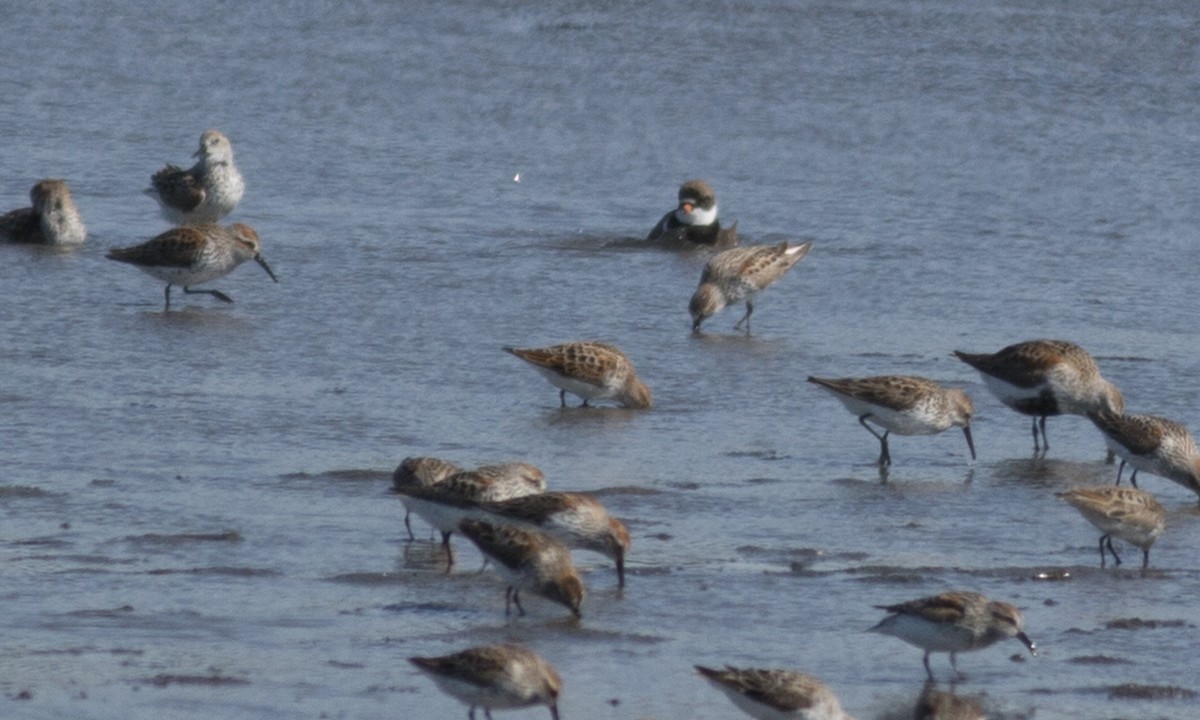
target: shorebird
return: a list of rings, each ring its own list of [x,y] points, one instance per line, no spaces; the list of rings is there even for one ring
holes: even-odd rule
[[[729,305],[745,301],[746,313],[734,326],[735,331],[745,323],[748,334],[756,295],[779,279],[808,253],[812,246],[811,242],[794,245],[784,242],[777,245],[756,245],[732,248],[721,252],[709,260],[704,269],[698,286],[689,303],[689,311],[693,320],[693,332],[699,333],[703,321]]]
[[[485,501],[496,501],[544,491],[546,487],[544,473],[529,463],[512,462],[502,464],[482,466],[474,470],[457,472],[432,485],[422,487],[413,485],[394,485],[394,491],[403,496],[406,507],[442,533],[442,543],[447,555],[447,573],[454,565],[454,556],[450,544],[450,538],[464,516],[463,505]]]
[[[243,179],[234,162],[232,147],[228,138],[218,130],[208,130],[201,135],[199,148],[193,156],[200,159],[190,170],[169,164],[152,176],[152,187],[144,191],[159,202],[162,213],[170,222],[181,224],[209,223],[218,221],[230,213],[242,198],[245,187]]]
[[[739,242],[735,223],[727,228],[722,228],[718,216],[717,199],[711,186],[703,180],[693,179],[683,183],[678,192],[678,205],[664,215],[647,236],[647,241],[674,244],[682,243],[725,248],[736,246]]]
[[[0,216],[0,239],[16,243],[69,246],[82,244],[86,237],[86,228],[65,181],[58,179],[43,179],[32,186],[30,193],[32,207],[14,210]]]
[[[597,341],[581,341],[540,348],[527,348],[503,347],[506,351],[529,363],[553,385],[560,389],[560,402],[562,407],[566,407],[565,397],[568,392],[583,398],[582,406],[587,406],[589,400],[611,399],[628,408],[644,409],[652,406],[653,398],[650,390],[638,376],[629,358],[617,347]]]
[[[889,432],[904,435],[930,435],[939,433],[951,427],[961,427],[966,438],[972,461],[976,456],[970,428],[973,406],[969,396],[962,390],[944,387],[926,378],[907,376],[886,376],[834,379],[809,376],[807,380],[830,392],[852,413],[858,417],[860,423],[880,441],[881,451],[877,464],[884,466],[891,464],[888,442]],[[867,421],[883,427],[884,433],[880,436]]]
[[[893,636],[924,650],[923,662],[929,678],[934,679],[929,663],[929,657],[932,652],[948,652],[954,672],[961,677],[956,664],[956,652],[980,650],[1007,638],[1017,637],[1036,657],[1036,646],[1025,633],[1023,616],[1015,606],[1003,602],[993,601],[978,593],[963,591],[952,591],[899,604],[875,607],[886,611],[888,615],[868,631]]]
[[[853,720],[842,708],[835,694],[823,683],[811,675],[789,670],[726,667],[722,670],[697,665],[695,668],[699,674],[729,697],[733,704],[749,715],[760,720]]]
[[[234,302],[229,296],[215,289],[194,290],[189,286],[210,281],[228,274],[245,261],[253,259],[266,271],[273,281],[279,281],[263,257],[258,233],[244,224],[234,224],[226,227],[214,224],[176,227],[136,246],[111,249],[106,258],[136,266],[146,273],[167,283],[164,291],[165,305],[164,310],[169,310],[171,285],[182,285],[186,294],[208,294],[228,303]]]
[[[1105,567],[1106,551],[1112,554],[1115,564],[1120,565],[1121,561],[1112,545],[1112,536],[1139,547],[1143,552],[1143,569],[1148,567],[1150,549],[1165,527],[1165,509],[1151,494],[1136,488],[1124,488],[1112,486],[1089,488],[1076,488],[1056,494],[1077,509],[1087,521],[1102,532],[1099,542],[1101,568]]]
[[[451,475],[463,471],[459,467],[447,461],[431,457],[407,457],[398,466],[393,474],[393,489],[398,492],[409,487],[418,487],[423,488],[435,485]],[[411,527],[410,520],[411,508],[407,499],[402,497],[401,499],[406,508],[404,523],[409,536],[409,542],[415,540]]]
[[[561,678],[554,668],[537,654],[519,645],[501,644],[471,648],[454,654],[438,657],[411,657],[408,661],[429,675],[443,692],[469,706],[469,720],[475,720],[476,707],[482,707],[486,720],[492,720],[491,710],[522,708],[541,704],[549,707],[552,720],[559,720],[557,700],[562,688]]]
[[[519,615],[526,615],[519,598],[521,591],[525,590],[567,607],[577,619],[581,616],[580,607],[585,595],[582,581],[571,560],[569,549],[560,541],[540,531],[521,528],[515,525],[495,524],[468,518],[459,522],[459,530],[472,541],[487,558],[492,560],[497,571],[508,583],[506,591],[506,616],[511,613],[511,604],[515,604]]]
[[[1102,433],[1110,450],[1121,459],[1116,480],[1119,486],[1124,465],[1129,464],[1133,470],[1130,481],[1136,487],[1137,472],[1142,471],[1169,479],[1200,495],[1200,456],[1194,438],[1185,426],[1170,419],[1148,415],[1121,414],[1101,410],[1087,415]]]
[[[1035,452],[1048,450],[1049,446],[1045,430],[1047,416],[1066,414],[1084,415],[1101,410],[1122,413],[1124,406],[1123,396],[1113,384],[1102,377],[1095,361],[1083,348],[1071,342],[1056,340],[1033,340],[1008,346],[994,353],[968,353],[955,350],[954,355],[980,372],[989,390],[1008,407],[1033,419],[1032,431]]]

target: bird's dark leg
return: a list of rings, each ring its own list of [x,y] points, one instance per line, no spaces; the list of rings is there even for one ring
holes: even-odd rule
[[[215,289],[201,290],[194,290],[184,285],[184,292],[188,294],[209,294],[226,303],[232,303],[233,301],[229,296]]]
[[[1119,557],[1112,544],[1110,535],[1103,535],[1100,540],[1100,545],[1102,557],[1102,568],[1105,566],[1104,557],[1105,548],[1107,548],[1107,552],[1113,556],[1115,565],[1120,565],[1122,561]]]
[[[891,460],[888,445],[887,438],[889,431],[885,431],[883,435],[879,435],[866,421],[871,415],[865,414],[859,417],[860,424],[879,440],[881,445],[881,452],[876,464],[882,467],[891,464]]]
[[[475,710],[476,706],[472,704],[469,708],[468,720],[475,720]]]
[[[1149,547],[1143,550],[1144,558],[1142,568],[1144,570],[1148,568],[1149,558]]]
[[[411,529],[410,518],[410,512],[406,510],[406,513],[404,519],[404,524],[408,533],[409,538],[407,542],[411,542],[415,541],[415,537]]]
[[[1046,416],[1041,416],[1038,423],[1040,428],[1042,440],[1042,450],[1044,454],[1049,449],[1048,437],[1046,433]]]
[[[1120,485],[1122,473],[1126,463],[1127,462],[1122,458],[1119,465],[1117,478],[1115,484],[1119,486]]]
[[[525,612],[520,602],[519,595],[519,589],[513,591],[513,601],[518,611],[518,616],[525,616]]]
[[[492,713],[491,715],[489,706],[484,708],[485,718],[487,720],[493,720]]]
[[[581,407],[590,407],[588,403],[588,399],[584,398],[580,406]]]
[[[925,651],[923,659],[923,663],[930,681],[934,681],[934,677],[929,663],[930,653],[929,651]]]
[[[957,678],[961,679],[964,677],[960,670],[957,668],[956,661],[956,653],[950,652],[950,658],[951,664]]]
[[[171,285],[168,283],[165,288],[164,293],[165,301],[164,312],[168,311],[170,306],[170,293]]]
[[[753,311],[753,303],[747,299],[746,304],[746,312],[742,318],[735,324],[734,329],[738,330],[745,322],[747,335],[750,331],[750,318]]]
[[[511,599],[513,592],[513,587],[509,585],[506,589],[505,599],[506,603],[506,617],[511,616]]]
[[[454,564],[454,559],[452,550],[450,544],[450,538],[452,533],[443,531],[442,534],[442,545],[446,552],[447,558],[447,563],[446,572],[449,573]]]
[[[1136,482],[1137,470],[1138,469],[1134,469],[1130,479],[1131,484],[1134,488],[1138,487]]]
[[[567,406],[565,399],[566,391],[564,390],[560,390],[560,407],[566,408]]]

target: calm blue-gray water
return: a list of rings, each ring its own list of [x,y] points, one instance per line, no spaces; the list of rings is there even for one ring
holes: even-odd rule
[[[955,588],[977,590],[1020,606],[1040,657],[1011,642],[957,658],[968,679],[953,688],[999,718],[1195,718],[1199,711],[1200,518],[1192,492],[1148,475],[1141,482],[1168,507],[1169,525],[1142,576],[1132,547],[1122,568],[1098,568],[1097,532],[1053,493],[1074,485],[1112,482],[1099,434],[1082,417],[1051,418],[1049,456],[1034,459],[1028,421],[1000,405],[952,350],[991,351],[1018,340],[1058,336],[1089,348],[1135,412],[1162,414],[1200,429],[1200,330],[1196,323],[1200,162],[1200,16],[1191,2],[937,1],[438,3],[77,3],[48,1],[5,6],[0,55],[0,212],[23,206],[36,179],[67,178],[90,232],[73,253],[0,246],[0,718],[103,720],[135,718],[460,718],[467,713],[404,660],[506,639],[533,646],[562,672],[564,719],[729,719],[739,712],[691,670],[694,663],[802,668],[824,679],[858,719],[907,719],[924,682],[920,650],[865,630],[882,617],[874,607]],[[422,523],[408,544],[389,474],[406,455],[436,455],[466,466],[519,458],[543,468],[551,488],[596,491],[633,532],[628,589],[619,594],[609,562],[578,552],[589,594],[578,625],[560,607],[530,599],[528,617],[505,621],[502,583],[459,538],[460,566],[448,577]],[[256,227],[279,285],[250,263],[214,284],[237,302],[179,294],[164,315],[160,282],[102,255],[168,229],[143,189],[163,163],[185,164],[208,127],[230,136],[248,191],[229,219]],[[726,309],[693,338],[686,309],[705,257],[647,247],[640,241],[691,176],[709,179],[745,243],[813,240],[810,256],[758,300],[750,337],[732,331],[741,308]],[[959,433],[895,439],[886,483],[872,465],[879,444],[806,375],[921,374],[966,389],[976,401],[974,465]],[[558,391],[500,347],[592,338],[620,344],[656,395],[652,411],[558,409]],[[936,654],[933,667],[946,690],[950,663]]]

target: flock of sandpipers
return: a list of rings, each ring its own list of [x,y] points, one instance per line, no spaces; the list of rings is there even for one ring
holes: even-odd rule
[[[467,470],[435,457],[408,457],[394,470],[393,487],[408,509],[440,531],[449,571],[455,560],[449,541],[455,531],[470,539],[506,581],[505,612],[523,614],[522,591],[562,604],[579,618],[586,590],[569,552],[574,548],[597,552],[614,561],[619,586],[623,588],[630,531],[589,493],[547,491],[543,473],[531,464],[515,462]],[[1189,431],[1179,423],[1156,416],[1125,414],[1123,394],[1102,376],[1093,358],[1080,346],[1060,340],[1035,340],[1011,345],[993,353],[954,353],[979,372],[990,391],[1006,406],[1031,418],[1035,454],[1047,450],[1046,417],[1062,414],[1085,415],[1099,428],[1111,453],[1120,459],[1116,485],[1073,489],[1059,494],[1100,531],[1101,567],[1110,553],[1116,565],[1121,562],[1111,542],[1114,537],[1141,548],[1146,569],[1150,548],[1164,528],[1164,509],[1153,496],[1135,486],[1138,471],[1168,478],[1200,494],[1200,454]],[[108,258],[136,266],[165,283],[164,312],[170,309],[170,286],[232,302],[224,292],[192,288],[225,275],[252,258],[274,279],[254,230],[244,224],[217,225],[240,201],[245,189],[227,136],[213,129],[202,134],[197,163],[190,170],[169,165],[152,176],[151,193],[175,227],[138,246],[110,250]],[[736,228],[720,226],[715,195],[708,183],[693,179],[680,187],[677,205],[651,231],[647,240],[669,247],[716,249],[689,304],[694,330],[729,304],[745,303],[745,313],[734,327],[749,329],[756,294],[771,285],[807,255],[812,243],[739,246]],[[963,430],[972,459],[976,456],[970,429],[973,405],[966,392],[911,375],[852,378],[808,378],[837,398],[880,443],[880,469],[892,464],[889,435],[933,435],[955,426]],[[952,591],[880,608],[886,616],[870,630],[893,636],[924,650],[923,664],[931,681],[930,653],[947,652],[957,675],[956,655],[1016,637],[1036,656],[1019,608],[970,591]],[[471,720],[478,706],[490,720],[492,710],[545,704],[555,719],[562,680],[551,665],[526,647],[504,644],[471,648],[446,656],[409,659],[444,691],[468,705]],[[568,393],[589,401],[611,400],[633,410],[652,407],[653,395],[620,348],[593,340],[539,348],[506,348],[557,387],[563,407]],[[835,695],[813,676],[790,670],[696,666],[696,670],[748,714],[763,719],[847,720]],[[32,186],[32,206],[0,215],[0,241],[67,246],[83,243],[87,232],[64,180],[45,179]],[[1131,487],[1119,486],[1125,464],[1132,466]]]

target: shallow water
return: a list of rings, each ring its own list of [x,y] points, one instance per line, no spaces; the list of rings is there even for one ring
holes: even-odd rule
[[[1162,414],[1200,428],[1195,292],[1198,24],[1189,4],[899,3],[601,4],[448,3],[425,8],[367,2],[334,7],[161,4],[135,10],[45,2],[6,11],[0,109],[1,209],[20,207],[38,177],[67,177],[90,230],[88,244],[70,254],[0,246],[0,331],[4,612],[0,681],[4,717],[460,718],[466,713],[403,660],[497,640],[523,641],[552,661],[564,676],[563,718],[723,718],[737,711],[690,670],[694,663],[798,667],[824,678],[857,718],[907,718],[923,686],[920,650],[867,632],[885,604],[961,586],[1020,605],[1040,657],[1012,642],[958,658],[969,679],[954,688],[1000,718],[1191,717],[1196,715],[1197,498],[1163,479],[1144,479],[1171,513],[1148,573],[1098,568],[1093,528],[1052,494],[1075,484],[1112,482],[1098,434],[1081,418],[1051,418],[1049,457],[1032,459],[1028,420],[1003,409],[951,350],[988,351],[1027,337],[1066,337],[1089,348],[1136,412]],[[400,458],[421,453],[469,465],[519,458],[542,467],[554,489],[596,490],[634,532],[628,588],[619,594],[609,562],[579,553],[589,591],[582,624],[531,598],[528,618],[505,622],[502,586],[460,538],[461,564],[448,578],[421,525],[409,545],[388,480]],[[280,285],[251,265],[214,284],[237,299],[230,307],[199,295],[164,316],[157,281],[102,259],[106,248],[138,242],[166,229],[142,188],[162,162],[184,163],[208,126],[229,134],[249,190],[231,219],[256,226]],[[815,250],[757,303],[751,337],[731,333],[738,308],[716,315],[695,338],[685,308],[705,258],[643,247],[639,241],[692,176],[709,178],[746,243],[812,239]],[[961,434],[895,439],[886,483],[872,465],[878,444],[806,375],[922,374],[965,388],[975,397],[978,462],[971,466]],[[653,411],[558,409],[557,392],[500,347],[594,337],[620,344],[656,394]],[[935,655],[934,668],[946,690],[950,663]]]

